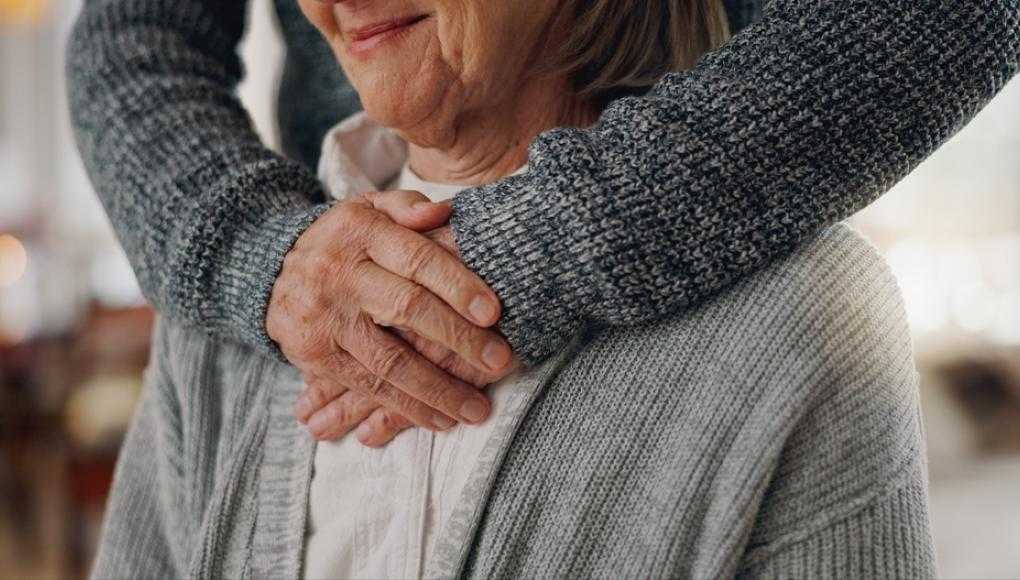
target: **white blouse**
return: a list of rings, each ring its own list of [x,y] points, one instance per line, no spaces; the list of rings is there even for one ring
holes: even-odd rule
[[[492,434],[499,415],[507,412],[509,398],[523,387],[516,373],[487,388],[493,410],[486,422],[477,426],[460,425],[439,434],[415,427],[405,431],[380,450],[363,447],[352,433],[336,442],[319,443],[316,448],[310,493],[304,564],[305,578],[421,578],[442,527],[457,501],[483,447]],[[351,177],[355,162],[345,151],[392,167],[402,149],[361,113],[342,123],[328,136],[320,166],[320,175],[334,195],[349,195],[358,180]],[[451,198],[464,187],[424,182],[407,167],[405,152],[398,177],[374,188],[417,190],[436,202]],[[385,167],[375,165],[361,176],[383,175]]]

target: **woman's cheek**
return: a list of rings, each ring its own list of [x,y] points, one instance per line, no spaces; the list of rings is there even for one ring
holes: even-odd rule
[[[546,7],[540,15],[532,14],[526,7],[534,8],[535,0],[517,0],[510,2],[503,0],[467,0],[460,30],[453,30],[445,37],[458,46],[449,52],[444,45],[444,53],[451,52],[463,81],[484,94],[498,86],[517,81],[521,66],[532,50],[535,38],[539,33],[543,22],[548,16]]]
[[[436,25],[436,38],[438,42],[442,59],[450,69],[456,71],[462,69],[462,64],[464,52],[465,32],[465,14],[461,11],[449,9],[439,13]]]

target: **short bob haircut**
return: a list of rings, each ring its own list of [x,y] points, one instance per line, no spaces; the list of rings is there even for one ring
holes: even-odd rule
[[[551,73],[558,76],[564,74],[570,78],[576,95],[580,98],[602,107],[618,97],[644,94],[665,74],[692,68],[703,54],[720,46],[728,37],[729,26],[720,0],[564,0],[557,20],[566,32],[566,41],[555,48]]]

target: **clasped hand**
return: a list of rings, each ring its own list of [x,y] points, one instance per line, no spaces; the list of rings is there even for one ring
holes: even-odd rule
[[[491,405],[480,389],[508,375],[517,364],[506,341],[491,328],[500,317],[500,302],[486,284],[460,261],[447,223],[451,209],[449,203],[433,203],[416,191],[373,192],[337,204],[315,221],[299,238],[286,257],[271,296],[266,321],[268,334],[302,374],[306,387],[294,407],[294,414],[318,440],[334,440],[354,430],[361,444],[380,447],[411,425],[441,431],[461,422],[475,425],[487,418]]]

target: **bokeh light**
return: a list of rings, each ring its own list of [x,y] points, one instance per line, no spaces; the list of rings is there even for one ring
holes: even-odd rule
[[[47,11],[49,4],[48,0],[0,0],[0,25],[19,25],[36,23],[42,20]]]
[[[6,288],[14,285],[23,277],[28,265],[28,257],[24,246],[15,236],[3,233],[0,237],[0,288]]]

